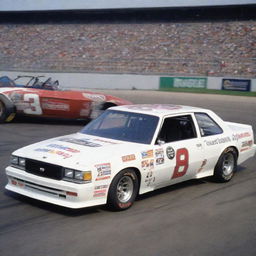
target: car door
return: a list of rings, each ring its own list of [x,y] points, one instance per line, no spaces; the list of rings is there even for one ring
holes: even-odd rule
[[[195,120],[191,113],[186,115],[180,115],[172,117],[166,117],[164,120],[157,139],[154,151],[155,155],[156,187],[161,187],[167,185],[176,183],[193,178],[195,177],[203,162],[203,155],[201,137],[197,135],[198,132],[194,124]]]
[[[232,140],[231,139],[227,134],[225,134],[223,130],[218,124],[211,116],[206,113],[201,112],[195,113],[196,122],[199,128],[201,139],[202,137],[202,145],[204,154],[205,162],[203,167],[198,174],[198,177],[202,177],[213,174],[214,168],[217,162],[217,161],[223,150],[223,145],[224,145]]]

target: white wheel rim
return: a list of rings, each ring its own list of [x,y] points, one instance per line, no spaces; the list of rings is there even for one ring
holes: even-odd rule
[[[121,203],[125,203],[129,201],[132,196],[133,192],[134,186],[132,178],[128,176],[123,176],[119,181],[117,185],[117,195],[118,199]]]
[[[222,169],[225,176],[226,176],[230,175],[233,171],[234,170],[234,166],[235,162],[234,157],[232,153],[229,153],[225,155],[223,161]]]

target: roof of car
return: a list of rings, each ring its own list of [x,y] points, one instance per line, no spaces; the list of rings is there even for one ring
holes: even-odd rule
[[[159,116],[163,116],[167,115],[178,114],[194,112],[206,112],[209,110],[205,109],[196,107],[179,105],[167,104],[138,104],[134,105],[124,105],[110,108],[112,109],[122,111],[134,112],[138,113],[149,114]]]

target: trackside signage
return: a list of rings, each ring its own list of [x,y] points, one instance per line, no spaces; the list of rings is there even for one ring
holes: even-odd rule
[[[207,86],[207,78],[191,77],[160,77],[160,89],[175,88],[206,88]]]
[[[251,87],[251,80],[247,79],[222,79],[222,90],[242,91],[250,91]]]

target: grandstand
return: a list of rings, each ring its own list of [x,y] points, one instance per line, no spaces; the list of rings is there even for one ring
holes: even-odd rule
[[[163,6],[124,8],[98,8],[54,10],[25,10],[1,9],[0,14],[0,70],[32,71],[75,72],[114,74],[146,74],[204,76],[209,76],[255,77],[256,69],[256,4],[246,2],[242,4],[207,6],[192,5],[188,6]]]

